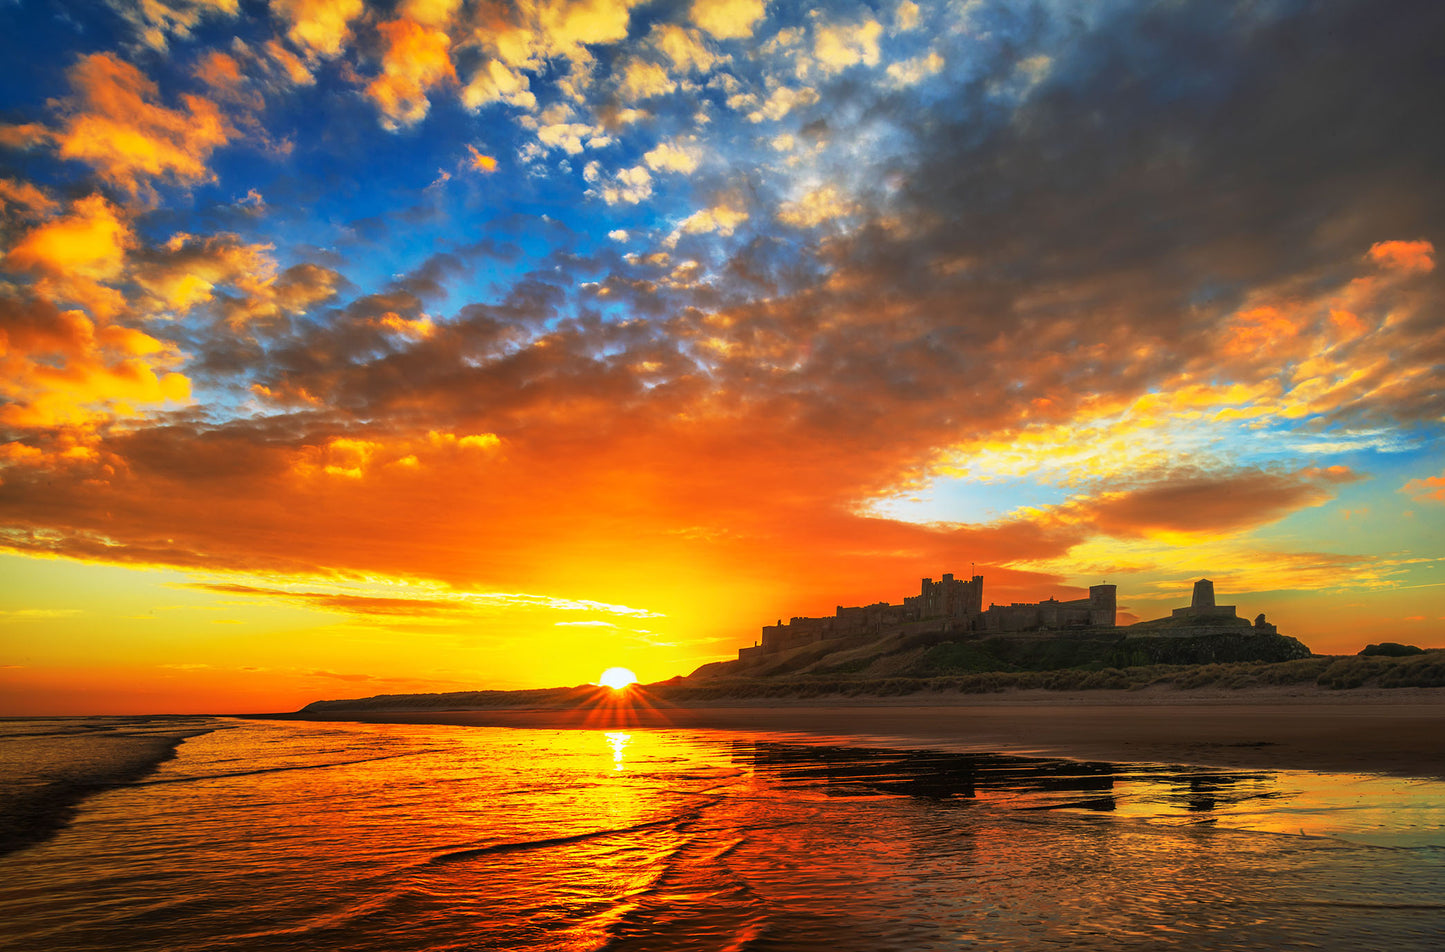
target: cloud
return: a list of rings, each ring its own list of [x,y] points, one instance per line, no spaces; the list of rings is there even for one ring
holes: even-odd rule
[[[457,77],[450,59],[450,40],[445,32],[405,18],[379,23],[376,28],[385,45],[382,73],[366,86],[366,93],[380,109],[384,126],[390,130],[412,125],[422,120],[429,110],[428,90],[448,82],[457,83]]]
[[[58,618],[75,616],[82,613],[80,609],[69,608],[65,609],[17,609],[0,611],[0,616],[15,618]],[[18,666],[5,666],[9,668]]]
[[[45,302],[0,295],[0,371],[0,398],[0,424],[18,429],[88,426],[115,417],[141,417],[145,408],[190,402],[190,383],[178,370],[181,356],[174,347],[139,330],[91,318],[77,310],[62,311]],[[40,446],[15,445],[8,461],[31,469],[42,470],[103,462],[92,448],[61,435],[56,442]]]
[[[29,272],[34,280],[33,289],[43,296],[77,304],[102,318],[108,318],[124,308],[124,297],[107,283],[121,276],[128,249],[137,243],[131,225],[122,212],[100,195],[90,195],[73,202],[67,214],[42,221],[22,233],[3,259],[6,267],[19,272]]]
[[[390,585],[404,593],[396,595],[371,595],[334,586],[329,592],[303,587],[308,583],[299,581],[291,587],[256,585],[238,582],[181,582],[183,587],[220,594],[286,600],[317,609],[364,616],[395,617],[425,617],[467,623],[502,608],[519,608],[558,612],[592,612],[630,618],[657,618],[657,613],[624,605],[519,593],[458,591],[430,588],[407,594],[406,586]],[[553,622],[557,626],[616,627],[613,623],[600,620],[564,621]]]
[[[1418,501],[1432,501],[1445,502],[1445,473],[1440,476],[1435,476],[1411,479],[1402,487],[1401,492],[1408,494]]]
[[[44,222],[25,233],[6,255],[5,262],[13,268],[58,276],[76,275],[93,279],[108,279],[118,274],[124,261],[126,249],[135,242],[130,227],[115,207],[100,195],[91,195],[76,201],[67,215]]]
[[[468,167],[475,171],[489,174],[495,171],[497,167],[497,158],[481,153],[475,146],[467,145],[469,156],[467,163]]]
[[[662,67],[654,63],[635,57],[627,61],[619,87],[619,92],[624,102],[633,102],[670,93],[677,88],[677,84]]]
[[[771,92],[766,100],[757,108],[748,113],[748,120],[755,123],[771,120],[775,121],[781,119],[797,108],[808,106],[818,102],[820,97],[817,91],[809,87],[799,87],[779,86]]]
[[[705,73],[727,58],[718,55],[707,43],[698,31],[675,24],[661,23],[654,26],[648,37],[650,44],[668,57],[674,69],[680,73],[694,72]]]
[[[726,202],[709,208],[696,211],[679,223],[674,234],[695,234],[714,233],[724,237],[731,236],[738,227],[749,218],[749,212]]]
[[[132,196],[154,201],[156,181],[186,186],[215,179],[207,164],[212,152],[232,139],[233,128],[214,103],[198,95],[181,95],[179,109],[160,104],[158,86],[130,64],[103,52],[83,57],[67,72],[74,94],[56,104],[63,118],[52,138],[60,158],[79,161],[91,166],[102,181],[123,189]]]
[[[462,0],[405,0],[399,7],[398,12],[408,19],[428,27],[443,28],[450,24],[462,5]]]
[[[286,25],[288,38],[309,55],[337,57],[351,37],[351,24],[363,15],[363,0],[273,0],[271,11]]]
[[[193,31],[204,18],[217,15],[234,16],[239,12],[239,0],[147,0],[139,4],[127,0],[106,0],[106,4],[135,30],[143,44],[159,51],[166,51],[170,39],[190,39]]]
[[[911,31],[918,27],[920,20],[920,7],[912,0],[902,0],[895,9],[895,28],[901,32]]]
[[[694,24],[718,39],[739,39],[751,36],[757,22],[765,15],[765,0],[694,0],[689,10],[689,17]]]
[[[526,116],[520,121],[524,128],[534,129],[541,144],[551,149],[560,149],[570,155],[580,154],[586,148],[602,148],[612,143],[612,139],[603,128],[584,122],[576,121],[572,109],[564,104],[554,104],[536,117]]]
[[[879,40],[884,28],[875,20],[869,19],[857,24],[831,24],[817,26],[814,31],[814,59],[825,74],[835,73],[854,65],[877,66],[880,57]]]
[[[533,109],[536,105],[536,97],[531,91],[529,78],[519,71],[515,70],[499,60],[493,59],[480,66],[462,91],[462,100],[465,106],[474,111],[491,102],[503,102],[522,109]]]
[[[637,204],[652,196],[652,178],[646,167],[639,165],[620,170],[609,180],[597,186],[588,193],[599,195],[607,205],[626,204]]]
[[[1319,506],[1333,498],[1331,487],[1358,481],[1363,477],[1346,467],[1336,465],[1325,469],[1309,468],[1292,473],[1246,470],[1225,474],[1187,474],[1131,489],[1111,491],[1069,505],[1067,518],[1083,521],[1103,532],[1116,537],[1211,538],[1225,537],[1278,520],[1302,508]]]
[[[316,78],[308,65],[299,57],[277,40],[272,39],[265,42],[262,46],[265,54],[257,54],[260,61],[268,71],[285,78],[288,84],[294,86],[308,86],[314,84]]]
[[[0,147],[18,150],[27,150],[50,144],[54,138],[49,128],[40,123],[0,124]]]
[[[695,148],[684,147],[674,142],[664,142],[644,154],[644,160],[647,166],[654,171],[667,171],[685,174],[690,174],[697,169],[700,159]]]
[[[887,66],[886,73],[889,79],[898,86],[910,86],[918,84],[928,77],[939,73],[945,64],[943,57],[937,51],[931,51],[926,55],[891,63]]]
[[[563,54],[576,58],[581,55],[582,44],[614,43],[626,38],[632,7],[636,6],[639,0],[545,0],[536,7],[537,18],[551,46]]]
[[[826,184],[809,191],[796,200],[782,203],[778,208],[777,217],[780,222],[800,228],[814,228],[826,222],[854,215],[861,209],[844,195],[836,185]]]
[[[248,99],[243,90],[246,80],[242,73],[242,67],[237,58],[224,52],[213,49],[204,54],[194,68],[194,75],[209,86],[218,96],[233,100],[241,100]]]
[[[352,614],[390,616],[449,616],[467,609],[467,605],[459,600],[423,597],[383,597],[334,592],[300,591],[285,589],[260,587],[238,583],[186,583],[187,587],[219,594],[279,598],[322,609]]]
[[[972,34],[908,37],[905,70],[867,80],[870,33],[838,35],[824,51],[839,72],[800,88],[788,57],[816,55],[824,26],[757,49],[645,118],[602,108],[630,56],[698,72],[717,29],[635,26],[648,43],[601,52],[632,23],[622,4],[399,6],[394,15],[457,39],[465,105],[510,104],[486,115],[488,151],[513,148],[505,122],[535,133],[534,156],[487,185],[518,189],[528,215],[484,221],[525,249],[494,269],[454,247],[473,209],[445,207],[447,254],[422,274],[412,240],[379,241],[361,257],[284,243],[293,225],[276,226],[273,250],[245,222],[209,229],[211,207],[144,214],[117,201],[55,186],[6,227],[7,266],[24,287],[5,287],[9,427],[0,496],[4,543],[17,551],[120,562],[285,572],[421,575],[479,591],[588,592],[726,627],[766,603],[826,610],[836,597],[886,597],[915,582],[918,566],[987,565],[992,591],[1047,596],[1070,561],[1096,544],[1153,558],[1173,538],[1221,555],[1259,550],[1249,533],[1332,498],[1357,472],[1329,470],[1336,456],[1429,439],[1445,411],[1436,371],[1445,357],[1434,259],[1445,136],[1423,118],[1442,90],[1432,46],[1443,15],[1421,6],[1398,22],[1341,4],[1299,16],[1276,6],[1221,19],[1210,4],[1182,2],[1165,10],[1103,6],[1079,23],[1042,8],[1024,24],[984,4]],[[968,498],[927,526],[870,514],[870,506],[949,476],[1026,485],[1048,500],[996,518]],[[86,102],[78,93],[56,127],[8,126],[7,142],[45,149]],[[962,76],[948,93],[902,81],[930,67],[931,48]],[[297,98],[331,96],[350,74],[308,45],[320,84]],[[301,202],[280,174],[264,181],[270,221]],[[130,173],[135,182],[202,182],[204,164]],[[207,389],[204,409],[164,397],[167,373]],[[149,88],[137,101],[188,120],[189,106]],[[567,205],[585,187],[595,199],[584,223]],[[1279,555],[1280,578],[1319,578]],[[660,221],[691,235],[678,255]],[[396,122],[421,100],[395,96]],[[467,162],[456,139],[438,161]],[[741,227],[745,215],[791,227]],[[1434,494],[1428,474],[1409,492]]]
[[[160,247],[137,257],[131,278],[154,299],[158,308],[173,315],[183,314],[196,305],[213,301],[218,286],[230,285],[238,295],[253,299],[268,295],[276,277],[277,266],[271,255],[272,246],[247,244],[234,235],[218,234],[202,238],[177,231]]]
[[[1424,240],[1416,241],[1389,241],[1377,242],[1370,247],[1367,257],[1384,267],[1408,273],[1428,273],[1434,270],[1435,264],[1434,258],[1435,250],[1432,242]]]

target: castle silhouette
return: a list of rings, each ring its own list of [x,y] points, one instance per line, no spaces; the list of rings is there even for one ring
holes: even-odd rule
[[[1278,630],[1260,614],[1253,623],[1237,616],[1235,606],[1216,606],[1212,580],[1202,578],[1195,583],[1190,606],[1173,610],[1170,616],[1121,627],[1117,625],[1116,585],[1106,584],[1092,585],[1086,598],[1063,601],[1051,598],[1035,603],[992,604],[983,609],[983,576],[974,574],[970,579],[957,579],[950,572],[937,581],[921,578],[920,592],[896,605],[885,602],[856,607],[838,606],[833,616],[817,617],[797,616],[762,627],[760,641],[739,651],[738,660],[748,660],[823,642],[848,639],[857,641],[894,635],[926,636],[934,633],[940,637],[966,633],[1017,635],[1096,636],[1102,634],[1148,637],[1192,637],[1251,629],[1275,634]]]

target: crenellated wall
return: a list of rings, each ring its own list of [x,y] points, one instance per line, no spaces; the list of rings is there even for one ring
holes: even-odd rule
[[[833,617],[793,617],[788,622],[764,627],[758,649],[741,649],[739,658],[783,651],[828,640],[869,636],[877,637],[910,629],[929,630],[932,622],[939,631],[1020,632],[1057,629],[1112,628],[1116,618],[1116,586],[1104,584],[1091,587],[1087,598],[1061,602],[1053,599],[1038,603],[1020,603],[983,609],[983,577],[977,574],[968,579],[956,579],[950,572],[937,580],[922,578],[918,595],[905,597],[902,606],[881,602],[866,606],[852,607],[838,606]]]

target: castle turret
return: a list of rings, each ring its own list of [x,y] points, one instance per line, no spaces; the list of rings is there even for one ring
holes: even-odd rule
[[[1114,627],[1116,623],[1117,612],[1116,597],[1117,586],[1109,584],[1102,584],[1089,587],[1089,602],[1090,624],[1094,626]]]
[[[1211,579],[1200,579],[1194,583],[1191,607],[1191,612],[1195,614],[1209,614],[1216,607],[1213,583]]]
[[[1213,581],[1209,579],[1199,579],[1194,584],[1190,607],[1172,610],[1173,617],[1199,618],[1236,618],[1235,605],[1221,606],[1216,604]]]

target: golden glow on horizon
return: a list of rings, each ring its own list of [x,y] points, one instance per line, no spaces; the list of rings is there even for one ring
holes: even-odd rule
[[[1425,30],[1319,32],[1331,53],[1281,60],[1246,14],[1219,28],[1211,82],[1263,107],[1216,111],[1213,90],[1187,83],[1185,108],[1132,110],[1095,66],[1138,45],[1141,81],[1172,89],[1171,38],[1189,36],[1190,20],[1124,7],[1080,24],[1049,8],[1027,27],[1003,3],[797,10],[762,0],[546,0],[540,3],[171,0],[74,6],[75,30],[47,31],[21,67],[35,82],[0,100],[0,148],[22,157],[0,184],[0,714],[292,710],[314,699],[587,684],[607,718],[657,703],[645,686],[733,657],[773,620],[902,598],[922,577],[977,568],[992,602],[1076,596],[1107,576],[1132,618],[1167,612],[1200,576],[1321,653],[1353,653],[1369,641],[1445,641],[1445,416],[1437,384],[1440,280],[1433,144],[1414,133],[1435,101],[1399,62],[1433,62]],[[1329,111],[1358,92],[1336,58],[1374,76],[1369,155],[1331,147]],[[1267,228],[1199,212],[1202,193],[1230,207],[1271,209]],[[876,95],[919,119],[893,126],[841,104]],[[1274,113],[1309,120],[1297,136],[1260,135]],[[957,91],[974,75],[995,75],[985,109]],[[22,34],[48,14],[13,3]],[[1160,153],[1114,154],[1120,141],[1159,144]],[[594,678],[624,664],[631,688]],[[1221,145],[1173,156],[1206,132]],[[1073,102],[1108,120],[1080,126]],[[1255,172],[1298,167],[1298,182]],[[1270,31],[1295,17],[1260,13]]]
[[[614,690],[622,690],[637,682],[637,676],[630,670],[623,667],[611,667],[603,672],[598,683]]]

